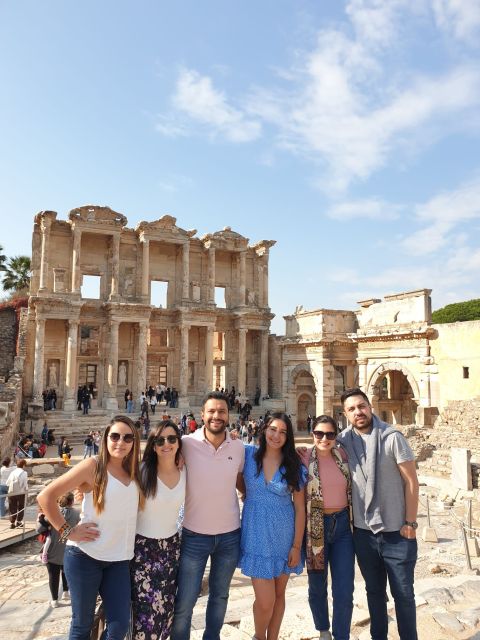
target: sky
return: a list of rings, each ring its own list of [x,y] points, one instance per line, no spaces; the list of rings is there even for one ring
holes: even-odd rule
[[[357,301],[422,288],[432,288],[433,308],[480,296],[480,0],[179,0],[170,3],[159,0],[44,0],[0,1],[0,243],[7,255],[30,254],[33,217],[39,210],[54,210],[64,220],[72,208],[87,204],[106,205],[127,216],[129,227],[170,213],[184,229],[197,228],[199,236],[230,226],[254,243],[265,238],[278,241],[270,252],[269,285],[273,332],[284,333],[284,317],[300,305],[307,308],[357,309]]]

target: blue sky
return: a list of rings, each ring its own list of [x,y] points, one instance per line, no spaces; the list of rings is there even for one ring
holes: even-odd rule
[[[8,256],[30,252],[33,217],[39,210],[52,209],[64,220],[70,209],[88,203],[107,205],[127,216],[130,226],[171,213],[182,228],[197,228],[200,235],[230,226],[255,242],[261,239],[277,239],[270,258],[270,304],[276,316],[272,330],[283,333],[283,317],[300,304],[307,308],[355,309],[358,300],[420,288],[432,288],[433,307],[480,296],[480,0],[289,0],[145,1],[106,0],[5,2],[0,2],[0,142],[0,209],[2,220],[0,242]]]

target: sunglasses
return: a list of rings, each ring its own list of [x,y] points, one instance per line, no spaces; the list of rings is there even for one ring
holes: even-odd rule
[[[320,430],[316,430],[312,432],[315,438],[320,440],[326,437],[328,441],[332,441],[335,440],[336,436],[335,432],[329,431],[331,432],[325,432]]]
[[[174,435],[169,435],[165,437],[164,436],[160,436],[154,439],[154,444],[158,446],[163,446],[166,440],[169,444],[175,444],[178,440],[178,436]]]
[[[117,442],[121,440],[122,438],[125,443],[133,443],[134,441],[134,435],[131,433],[123,434],[123,435],[117,432],[109,432],[108,436],[112,442]]]

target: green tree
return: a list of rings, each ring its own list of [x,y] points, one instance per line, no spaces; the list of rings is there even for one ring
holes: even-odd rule
[[[3,271],[5,268],[6,255],[3,254],[3,246],[0,245],[0,271]]]
[[[432,323],[437,324],[468,321],[480,319],[480,299],[474,299],[472,300],[449,304],[442,308],[437,310],[432,313]]]
[[[4,290],[14,292],[25,291],[29,288],[31,272],[31,262],[29,256],[16,256],[9,259],[7,263],[2,269],[3,273],[2,285]]]

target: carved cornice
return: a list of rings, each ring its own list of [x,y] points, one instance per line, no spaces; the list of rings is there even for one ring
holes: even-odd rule
[[[186,243],[197,233],[197,229],[185,230],[176,226],[176,218],[167,214],[157,220],[152,222],[142,221],[135,226],[135,232],[141,240],[152,240],[179,243]]]
[[[213,248],[226,251],[245,251],[248,247],[249,239],[234,231],[228,226],[221,231],[204,235],[201,239],[205,249]]]
[[[259,257],[268,256],[270,248],[276,244],[276,240],[262,240],[251,246]]]
[[[37,213],[33,221],[40,226],[42,230],[50,227],[52,223],[56,220],[57,212],[48,210],[44,210],[46,211],[41,211]]]
[[[121,228],[125,227],[127,223],[127,219],[123,214],[113,211],[110,207],[94,205],[86,205],[71,210],[68,217],[70,222],[74,225],[79,226],[84,230],[90,226],[93,232],[96,226],[118,227]]]

